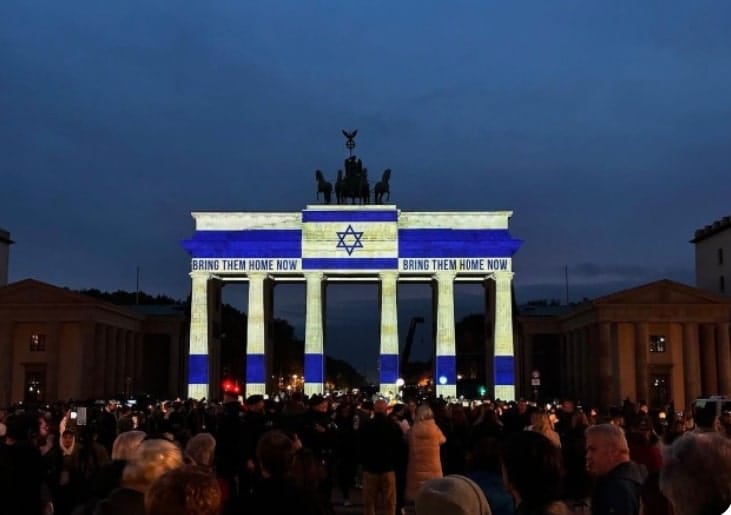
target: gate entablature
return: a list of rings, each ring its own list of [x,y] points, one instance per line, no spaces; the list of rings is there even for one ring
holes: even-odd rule
[[[182,244],[191,256],[192,298],[189,373],[189,395],[195,397],[208,396],[211,380],[208,370],[207,280],[214,276],[224,281],[244,277],[249,281],[249,320],[247,334],[247,394],[265,392],[264,312],[265,282],[268,278],[301,278],[307,282],[307,308],[305,339],[305,390],[307,394],[322,393],[324,377],[322,286],[327,277],[374,276],[381,282],[381,389],[383,393],[395,392],[398,375],[398,338],[396,308],[396,284],[400,278],[432,277],[436,281],[438,294],[436,380],[438,394],[456,396],[456,357],[454,337],[454,311],[453,284],[456,278],[494,279],[496,287],[494,379],[496,396],[507,400],[514,397],[515,374],[511,308],[512,257],[523,242],[509,236],[508,225],[513,212],[402,212],[393,205],[310,206],[298,213],[251,213],[193,212],[197,231]]]

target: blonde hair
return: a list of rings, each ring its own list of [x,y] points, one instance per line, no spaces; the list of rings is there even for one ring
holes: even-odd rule
[[[531,424],[533,431],[541,433],[551,431],[553,430],[553,425],[551,422],[548,414],[544,412],[534,412],[531,416]]]
[[[122,485],[143,493],[155,480],[166,472],[183,466],[183,458],[181,450],[172,442],[162,439],[144,440],[135,451],[123,472]]]
[[[146,434],[142,431],[127,431],[118,435],[113,444],[111,456],[111,460],[129,460],[146,436]]]

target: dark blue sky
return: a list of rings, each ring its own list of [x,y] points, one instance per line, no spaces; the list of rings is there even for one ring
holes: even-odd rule
[[[526,241],[514,262],[519,301],[539,296],[563,297],[564,266],[569,265],[572,298],[600,293],[665,277],[693,284],[693,250],[688,241],[694,230],[729,212],[731,147],[731,3],[725,1],[553,2],[174,2],[170,1],[78,2],[7,0],[0,7],[0,223],[18,243],[12,248],[10,280],[32,277],[71,288],[134,289],[136,265],[140,265],[144,290],[183,298],[189,291],[187,256],[178,243],[194,230],[190,210],[299,210],[315,199],[314,170],[320,168],[332,181],[345,153],[340,128],[359,129],[357,151],[374,177],[391,167],[392,200],[405,210],[514,210],[511,234]]]

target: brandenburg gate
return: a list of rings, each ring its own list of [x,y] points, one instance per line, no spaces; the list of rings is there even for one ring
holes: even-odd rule
[[[509,236],[508,227],[512,212],[402,212],[394,205],[312,205],[299,212],[194,212],[195,234],[182,244],[191,256],[192,291],[188,375],[188,396],[192,398],[210,397],[211,388],[217,388],[219,378],[209,354],[217,355],[217,350],[209,347],[211,296],[209,291],[212,281],[248,281],[248,293],[245,395],[265,393],[267,381],[266,327],[272,284],[277,281],[301,281],[306,283],[306,300],[304,388],[307,395],[324,393],[324,315],[323,290],[328,281],[349,280],[379,282],[380,289],[380,392],[398,392],[399,360],[397,290],[399,281],[428,281],[436,286],[436,329],[435,382],[438,396],[455,397],[457,388],[454,300],[454,281],[494,282],[494,350],[493,363],[494,397],[509,400],[515,399],[515,373],[511,294],[512,258],[522,242]]]

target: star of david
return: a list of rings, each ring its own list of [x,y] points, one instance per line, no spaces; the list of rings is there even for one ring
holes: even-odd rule
[[[341,232],[337,231],[338,241],[336,248],[341,248],[345,249],[348,255],[352,255],[352,252],[357,248],[364,248],[361,239],[364,232],[356,232],[350,224],[349,224],[346,230]],[[345,239],[352,240],[352,243],[347,243]]]

